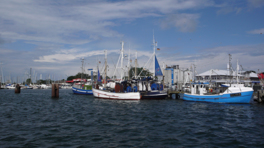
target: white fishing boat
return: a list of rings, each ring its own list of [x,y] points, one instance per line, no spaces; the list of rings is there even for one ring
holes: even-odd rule
[[[141,97],[139,92],[111,92],[108,90],[102,90],[93,88],[92,90],[93,92],[94,97],[105,99],[109,99],[122,100],[140,100]]]
[[[140,92],[137,92],[127,91],[127,89],[124,89],[123,84],[122,85],[124,71],[123,64],[124,54],[123,56],[124,50],[124,43],[122,40],[121,45],[122,43],[122,47],[119,59],[116,67],[118,67],[120,60],[121,66],[119,67],[121,70],[121,77],[120,82],[115,82],[114,87],[115,87],[114,91],[113,89],[106,89],[106,80],[107,56],[107,50],[105,53],[105,74],[105,80],[104,88],[99,89],[99,88],[98,84],[96,88],[92,88],[93,93],[94,97],[105,99],[125,100],[140,100],[141,96],[140,97]]]

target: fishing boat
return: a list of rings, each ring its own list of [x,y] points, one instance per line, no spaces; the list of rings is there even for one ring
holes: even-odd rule
[[[159,78],[163,79],[163,75],[155,53],[155,50],[159,50],[159,48],[157,48],[157,42],[155,42],[154,35],[153,33],[153,54],[145,65],[143,69],[144,69],[150,60],[152,59],[153,63],[153,78],[147,77],[148,78],[143,78],[143,80],[139,80],[138,84],[139,84],[138,90],[139,90],[142,97],[141,99],[164,99],[168,96],[166,91],[163,90],[163,85],[161,81],[155,80],[153,80],[157,77],[161,77]]]
[[[94,97],[104,99],[124,100],[140,100],[141,96],[140,97],[140,92],[133,92],[130,86],[129,87],[127,86],[125,81],[123,81],[123,77],[124,71],[123,64],[124,54],[123,56],[124,50],[124,43],[122,40],[121,45],[122,43],[122,47],[118,62],[116,68],[118,68],[119,64],[119,60],[120,62],[121,76],[120,81],[114,82],[112,86],[112,88],[114,88],[115,89],[107,88],[106,82],[107,62],[107,51],[105,51],[105,63],[104,78],[105,78],[103,87],[99,87],[99,85],[96,85],[96,87],[92,89]]]
[[[72,88],[73,93],[76,94],[88,95],[92,95],[93,93],[92,89],[92,85],[89,83],[87,83],[83,85],[79,84],[80,85],[73,85]]]
[[[82,76],[81,74],[81,77],[80,82],[73,84],[72,89],[73,93],[76,94],[87,95],[91,95],[93,94],[92,87],[92,80],[88,81],[87,80],[82,78]],[[82,58],[82,73],[83,75],[84,71],[83,64],[84,63],[84,59]],[[91,75],[92,77],[92,74]]]
[[[213,88],[210,88],[210,86],[206,86],[206,84],[192,84],[191,87],[191,92],[187,93],[184,93],[182,99],[188,101],[199,101],[204,102],[223,103],[250,103],[251,99],[253,95],[253,89],[248,87],[244,87],[244,85],[242,84],[224,84],[220,86],[222,87],[214,88],[219,91],[217,92],[213,92]]]
[[[231,69],[231,56],[228,57],[230,57],[229,64],[230,69],[229,73],[231,78],[229,84],[220,84],[222,85],[216,84],[212,84],[210,79],[210,83],[206,84],[200,83],[202,84],[196,83],[191,84],[190,88],[190,92],[185,92],[183,95],[183,100],[192,101],[212,102],[215,103],[250,103],[251,100],[253,95],[253,88],[249,87],[245,87],[244,84],[239,84],[238,73],[238,68],[239,66],[237,61],[237,69],[236,73],[237,73],[236,79],[236,84],[232,83],[233,79],[233,72]],[[213,71],[210,72],[213,73]]]

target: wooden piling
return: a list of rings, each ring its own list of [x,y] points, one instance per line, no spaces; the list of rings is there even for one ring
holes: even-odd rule
[[[178,93],[174,94],[176,95],[175,98],[178,99],[179,99],[179,94]]]
[[[21,87],[18,83],[15,88],[15,93],[20,93],[20,89]]]
[[[59,98],[59,85],[57,84],[52,84],[52,98]]]

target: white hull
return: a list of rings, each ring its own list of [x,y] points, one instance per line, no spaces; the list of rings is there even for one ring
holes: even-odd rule
[[[14,89],[16,88],[12,86],[8,86],[5,88],[10,89]]]
[[[94,88],[92,89],[94,97],[106,99],[124,100],[140,100],[141,97],[139,92],[134,92],[120,93],[110,92],[102,90],[94,89]]]

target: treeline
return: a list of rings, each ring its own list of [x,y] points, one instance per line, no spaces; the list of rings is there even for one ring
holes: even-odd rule
[[[92,77],[88,74],[82,73],[78,73],[74,76],[70,76],[66,79],[69,80],[71,80],[79,78],[88,79],[90,79]]]

